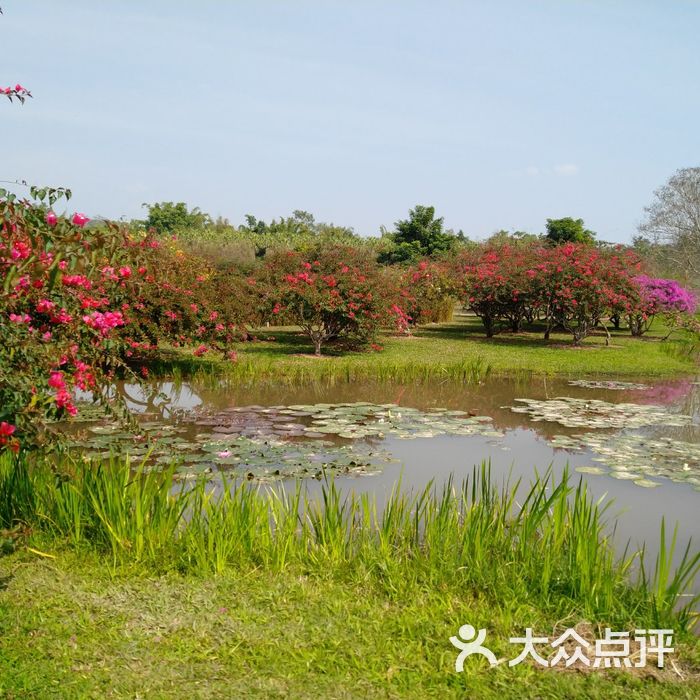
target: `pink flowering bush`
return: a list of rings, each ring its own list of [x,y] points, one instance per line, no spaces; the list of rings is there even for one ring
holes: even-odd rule
[[[660,314],[671,316],[696,313],[697,305],[697,300],[693,293],[686,289],[674,280],[659,278],[651,278],[645,275],[641,275],[634,278],[638,294],[636,301],[628,316],[630,330],[633,336],[640,336],[648,331],[655,317]]]
[[[641,262],[635,255],[620,249],[608,250],[585,244],[570,243],[554,247],[543,247],[537,244],[527,246],[489,245],[466,252],[457,262],[456,281],[465,303],[482,321],[488,338],[507,328],[514,332],[520,329],[523,322],[540,318],[545,324],[547,338],[553,327],[560,326],[572,334],[574,344],[580,344],[606,317],[630,314],[635,305],[636,291],[632,278],[640,272]]]
[[[446,265],[425,259],[408,268],[393,267],[388,270],[388,274],[393,274],[394,292],[395,300],[390,309],[399,331],[409,333],[411,328],[422,324],[451,320],[455,301],[455,292],[452,278]]]
[[[304,254],[293,252],[280,254],[267,262],[265,273],[268,284],[268,298],[273,316],[284,316],[300,327],[312,342],[315,354],[320,357],[322,345],[331,340],[343,338],[354,344],[367,344],[373,340],[382,324],[390,322],[391,306],[386,296],[391,286],[382,282],[380,269],[373,258],[359,249],[342,246],[327,246]]]
[[[228,345],[235,336],[236,324],[214,305],[217,296],[209,284],[209,271],[205,264],[143,234],[133,235],[125,227],[106,222],[88,226],[89,218],[80,212],[64,218],[51,209],[58,199],[70,196],[70,191],[32,188],[33,202],[0,189],[0,346],[0,423],[6,424],[0,448],[14,448],[43,441],[48,421],[76,414],[75,390],[91,391],[97,397],[104,396],[117,371],[129,371],[129,364],[139,354],[155,348],[160,342],[197,344],[202,352],[214,349],[230,352]]]
[[[541,305],[537,280],[542,277],[545,269],[543,265],[544,249],[537,246],[513,246],[504,244],[481,247],[465,253],[458,259],[456,276],[457,288],[466,306],[481,319],[487,337],[492,337],[507,328],[515,332],[519,331],[524,319]]]

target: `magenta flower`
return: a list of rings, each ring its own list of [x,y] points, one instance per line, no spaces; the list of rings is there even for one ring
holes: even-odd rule
[[[46,218],[46,223],[51,227],[55,226],[56,225],[58,221],[58,217],[57,216],[53,211],[49,211],[46,215],[45,220]]]
[[[8,437],[14,434],[16,430],[16,426],[15,426],[4,421],[0,422],[0,436],[4,437]]]
[[[85,214],[76,212],[72,218],[72,223],[77,226],[83,228],[90,220]]]
[[[694,313],[697,307],[697,300],[693,294],[674,280],[659,278],[653,278],[643,275],[635,278],[635,282],[638,284],[643,301],[649,306],[647,313],[681,312],[686,313]]]

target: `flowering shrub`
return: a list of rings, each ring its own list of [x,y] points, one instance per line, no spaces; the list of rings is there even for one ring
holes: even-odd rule
[[[21,441],[32,443],[42,440],[46,421],[75,414],[75,390],[89,391],[99,397],[121,367],[126,371],[129,358],[162,342],[198,344],[201,354],[215,348],[225,353],[236,332],[236,323],[211,305],[216,296],[208,284],[209,272],[203,263],[144,235],[133,236],[126,228],[109,223],[87,226],[89,218],[78,212],[69,218],[57,215],[51,208],[60,197],[70,197],[69,190],[32,188],[33,202],[0,189],[0,346],[0,415],[2,446],[17,449]]]
[[[425,260],[405,270],[397,267],[386,271],[387,277],[393,274],[394,294],[396,300],[392,306],[391,310],[400,331],[408,332],[411,327],[423,324],[451,320],[454,306],[454,292],[452,279],[446,266],[429,260]]]
[[[641,275],[634,278],[638,291],[638,297],[634,306],[628,316],[630,330],[633,336],[640,336],[648,331],[655,316],[659,314],[674,315],[695,313],[697,306],[697,301],[694,295],[674,280],[659,278],[651,278],[645,275]]]
[[[273,257],[266,266],[267,278],[274,281],[268,297],[274,315],[284,315],[300,326],[312,342],[316,356],[321,354],[322,345],[330,340],[343,337],[354,343],[363,344],[373,340],[381,324],[387,319],[389,308],[385,293],[388,285],[382,284],[380,269],[372,258],[358,249],[341,246],[329,246],[304,255],[294,252],[283,253]]]
[[[626,316],[632,318],[640,312],[640,289],[634,278],[639,276],[642,266],[641,260],[631,252],[620,249],[610,250],[584,244],[569,243],[555,247],[543,247],[537,244],[527,246],[491,245],[465,253],[457,262],[457,279],[461,295],[466,305],[482,320],[488,338],[506,328],[516,332],[525,320],[543,319],[547,338],[553,326],[560,326],[572,334],[574,343],[579,344],[599,323],[605,328],[604,318]],[[680,312],[689,308],[682,309],[680,301],[675,308]]]
[[[492,337],[506,327],[517,332],[526,316],[539,306],[540,300],[536,293],[535,279],[543,273],[541,262],[544,255],[543,249],[531,246],[491,245],[468,252],[458,261],[459,289],[464,302],[482,321],[487,337]]]
[[[548,331],[554,324],[559,324],[572,334],[574,344],[579,344],[606,316],[630,310],[634,302],[634,287],[630,276],[638,271],[640,263],[635,257],[616,251],[609,251],[583,244],[568,243],[551,249],[544,259],[544,267],[540,276],[538,297],[540,306],[545,309]]]

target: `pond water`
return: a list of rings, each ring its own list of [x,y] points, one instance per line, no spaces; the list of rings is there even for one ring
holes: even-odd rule
[[[175,453],[182,463],[179,473],[184,477],[219,469],[244,478],[293,484],[292,476],[306,476],[310,492],[320,491],[322,468],[327,465],[339,488],[374,494],[380,507],[400,478],[403,489],[420,489],[432,481],[438,486],[452,477],[457,483],[470,475],[474,466],[489,459],[496,480],[522,477],[525,482],[551,465],[556,475],[568,466],[586,481],[593,497],[615,500],[610,515],[620,515],[616,541],[637,546],[645,542],[650,555],[654,556],[662,516],[671,526],[678,522],[680,543],[684,546],[689,536],[700,547],[700,382],[694,379],[653,382],[643,379],[573,382],[542,377],[524,380],[493,378],[473,387],[436,382],[410,386],[353,383],[333,386],[274,387],[266,386],[233,387],[208,381],[175,384],[166,380],[143,387],[128,385],[119,387],[141,422],[144,433],[135,439],[117,427],[90,422],[89,411],[79,433],[81,449],[98,453],[121,443],[138,458],[157,444],[155,462],[167,463]]]

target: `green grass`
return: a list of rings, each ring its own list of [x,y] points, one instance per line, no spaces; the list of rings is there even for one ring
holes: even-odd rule
[[[410,338],[385,335],[379,339],[383,352],[339,352],[329,347],[324,358],[319,359],[307,356],[311,351],[308,340],[295,328],[267,328],[256,331],[259,341],[238,345],[239,360],[236,364],[191,356],[191,351],[164,351],[153,365],[156,374],[207,372],[238,382],[272,381],[278,383],[300,384],[305,382],[380,381],[417,382],[431,380],[447,380],[463,383],[479,382],[490,374],[506,376],[536,374],[571,376],[625,376],[668,377],[697,373],[697,354],[694,345],[677,333],[662,341],[668,331],[660,326],[642,338],[632,338],[627,331],[612,331],[612,343],[607,347],[602,330],[586,339],[580,348],[573,347],[569,335],[555,333],[545,342],[539,329],[516,334],[504,333],[491,339],[484,337],[479,319],[461,314],[453,323],[434,324],[420,328]]]
[[[0,524],[6,528],[4,549],[16,551],[0,559],[0,697],[153,697],[157,698],[300,697],[405,697],[692,698],[699,692],[700,646],[691,634],[697,599],[682,597],[700,564],[700,556],[687,551],[678,569],[670,567],[677,542],[662,531],[665,547],[657,561],[638,574],[641,552],[615,557],[605,508],[592,501],[581,481],[555,480],[549,471],[526,486],[494,484],[487,466],[475,469],[470,481],[409,495],[397,490],[381,513],[369,497],[342,496],[332,483],[326,484],[320,500],[308,498],[300,487],[290,493],[241,483],[215,493],[204,481],[175,488],[171,472],[134,473],[119,461],[97,467],[80,463],[35,464],[0,456]],[[585,620],[596,630],[667,626],[676,630],[677,662],[687,680],[675,683],[671,671],[658,678],[615,672],[586,675],[543,670],[527,665],[489,669],[474,659],[463,676],[453,673],[455,653],[448,640],[464,622],[489,629],[488,645],[501,659],[514,656],[507,639],[529,626],[548,637]]]

